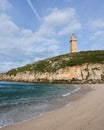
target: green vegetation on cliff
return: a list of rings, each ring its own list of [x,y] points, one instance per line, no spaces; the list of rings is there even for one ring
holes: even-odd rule
[[[81,65],[85,63],[104,63],[104,50],[100,50],[102,51],[86,51],[74,53],[61,55],[54,57],[39,61],[32,64],[29,64],[23,67],[17,68],[18,69],[13,69],[7,72],[6,74],[9,75],[15,75],[20,72],[35,72],[33,73],[42,72],[55,72],[59,69],[67,67],[65,66],[70,66]]]

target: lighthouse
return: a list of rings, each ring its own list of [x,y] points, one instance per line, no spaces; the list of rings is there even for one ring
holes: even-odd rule
[[[70,42],[70,53],[74,53],[77,52],[77,40],[74,34],[72,34]]]

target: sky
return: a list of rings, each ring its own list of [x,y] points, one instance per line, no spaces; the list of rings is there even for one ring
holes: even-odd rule
[[[104,0],[0,0],[0,73],[3,73],[13,68],[15,68],[29,64],[39,60],[67,53],[69,53],[69,43],[72,33],[75,34],[78,41],[78,51],[95,50],[104,50]]]

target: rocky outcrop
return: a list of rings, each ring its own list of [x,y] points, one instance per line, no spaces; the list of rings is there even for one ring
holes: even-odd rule
[[[103,83],[104,81],[104,64],[102,63],[95,63],[97,64],[91,63],[84,63],[86,64],[75,66],[71,66],[73,67],[68,66],[64,68],[59,69],[55,72],[42,72],[44,73],[40,72],[29,72],[31,71],[20,72],[15,75],[11,75],[3,74],[0,76],[0,80],[16,81],[33,82],[48,82],[55,83],[53,82],[58,83]]]

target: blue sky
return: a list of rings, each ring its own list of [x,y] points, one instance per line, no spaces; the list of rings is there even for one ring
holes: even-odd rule
[[[75,33],[78,41],[78,51],[91,50],[104,50],[104,0],[0,0],[0,73],[5,72],[12,68],[14,68],[28,64],[45,58],[54,56],[62,54],[69,53],[69,44],[70,38],[72,33]]]

